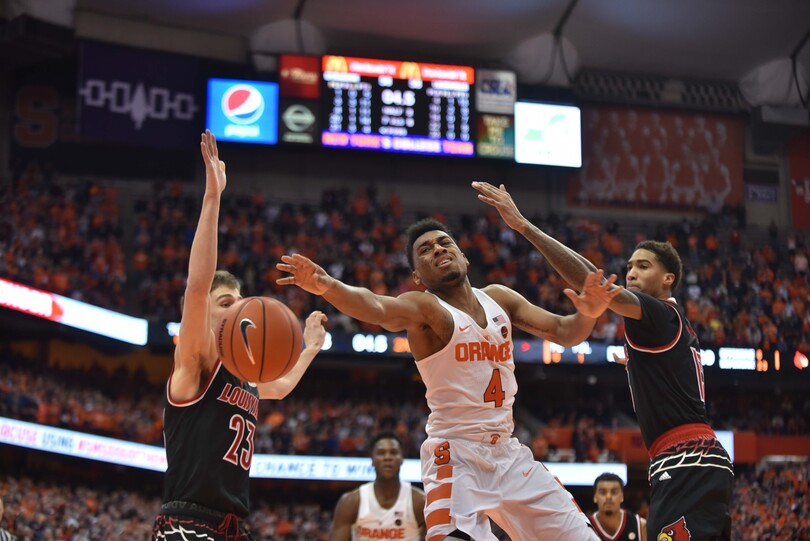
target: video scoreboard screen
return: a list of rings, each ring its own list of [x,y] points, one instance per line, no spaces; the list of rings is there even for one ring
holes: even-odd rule
[[[321,141],[324,146],[399,152],[473,157],[474,153],[474,137],[471,131],[471,90],[474,83],[474,71],[472,67],[370,59],[339,56],[324,56],[322,60],[323,102],[325,108],[322,126]]]

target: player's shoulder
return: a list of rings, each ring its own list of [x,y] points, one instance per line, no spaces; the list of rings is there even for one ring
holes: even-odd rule
[[[425,291],[407,291],[397,296],[397,299],[406,300],[414,302],[436,302],[436,296]]]
[[[500,303],[521,296],[516,292],[507,286],[500,284],[490,284],[483,287],[479,290],[494,300],[498,301]]]
[[[359,507],[360,500],[361,496],[361,487],[358,487],[350,491],[344,493],[340,498],[338,502],[338,506],[351,507]]]

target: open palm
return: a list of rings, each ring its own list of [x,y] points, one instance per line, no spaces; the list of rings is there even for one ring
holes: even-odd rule
[[[227,182],[226,177],[226,167],[224,162],[219,159],[217,143],[214,135],[208,129],[202,135],[200,144],[202,156],[206,167],[206,191],[210,193],[220,194],[224,191]]]

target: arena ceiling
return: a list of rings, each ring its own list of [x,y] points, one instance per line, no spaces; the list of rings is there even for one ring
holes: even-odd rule
[[[787,59],[810,32],[810,0],[356,0],[75,0],[77,9],[249,38],[267,24],[270,32],[283,33],[283,25],[296,17],[296,11],[317,35],[304,44],[304,52],[358,55],[398,58],[410,54],[497,67],[522,41],[539,36],[550,36],[563,20],[562,35],[570,44],[568,62],[587,68],[678,77],[736,81],[760,65],[777,58]],[[810,44],[805,45],[798,56],[799,65],[810,72]],[[279,38],[271,43],[289,39],[288,48],[297,48],[296,39]],[[548,60],[540,51],[533,62]]]

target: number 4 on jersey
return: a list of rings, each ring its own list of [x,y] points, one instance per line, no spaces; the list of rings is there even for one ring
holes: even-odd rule
[[[485,390],[483,398],[484,402],[493,402],[496,408],[502,406],[505,398],[505,393],[503,389],[500,371],[497,369],[493,369],[492,376]]]

